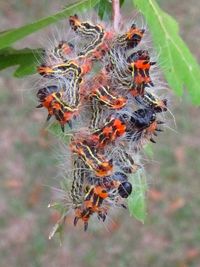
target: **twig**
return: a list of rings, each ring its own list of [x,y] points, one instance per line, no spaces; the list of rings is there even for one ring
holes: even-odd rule
[[[112,14],[113,24],[114,30],[118,31],[116,30],[118,30],[121,17],[120,10],[120,0],[112,0]]]

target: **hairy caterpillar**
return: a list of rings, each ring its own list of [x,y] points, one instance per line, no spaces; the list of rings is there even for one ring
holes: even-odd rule
[[[69,40],[63,39],[52,49],[46,51],[45,64],[41,64],[38,68],[39,75],[52,84],[39,89],[37,96],[39,103],[38,107],[45,107],[48,112],[48,120],[53,115],[63,130],[66,123],[71,127],[69,144],[70,154],[73,169],[70,188],[65,192],[72,204],[72,210],[74,214],[74,226],[81,220],[86,231],[91,217],[96,215],[100,221],[105,221],[111,208],[120,207],[126,207],[126,200],[134,190],[130,181],[130,176],[137,172],[141,167],[140,162],[135,159],[146,143],[151,142],[155,143],[154,137],[161,131],[160,125],[165,123],[163,114],[168,112],[168,103],[167,98],[160,97],[157,91],[157,82],[154,76],[156,62],[152,57],[147,47],[141,43],[146,32],[143,28],[138,27],[135,23],[123,31],[118,32],[102,23],[95,23],[91,21],[83,21],[77,16],[69,16],[69,27],[71,27],[73,36],[78,36],[79,48],[75,49],[74,43]],[[80,127],[77,121],[83,120]],[[82,114],[86,114],[83,119]]]

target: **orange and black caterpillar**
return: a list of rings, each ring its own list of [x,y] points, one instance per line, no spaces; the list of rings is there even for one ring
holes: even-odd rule
[[[82,50],[78,55],[81,56],[85,56],[89,53],[93,52],[102,42],[105,32],[102,26],[93,24],[88,22],[80,22],[80,21],[77,15],[73,15],[75,16],[70,16],[69,21],[71,28],[78,34],[87,39],[89,39],[89,42]]]
[[[75,227],[80,219],[84,222],[84,230],[86,231],[88,227],[88,222],[91,216],[96,213],[99,220],[105,221],[108,211],[111,206],[112,200],[114,201],[115,197],[128,198],[132,191],[132,187],[131,183],[127,181],[127,177],[122,173],[115,173],[115,181],[106,178],[106,181],[102,181],[95,185],[87,186],[86,191],[82,205],[81,205],[75,209],[75,214],[74,223]],[[121,206],[125,208],[125,205],[121,204]],[[104,201],[109,200],[106,202]]]
[[[155,140],[152,138],[152,134],[153,135],[157,136],[156,132],[158,132],[162,131],[158,126],[159,124],[163,124],[164,122],[157,120],[156,116],[156,112],[153,110],[148,108],[144,108],[136,111],[129,117],[128,118],[126,114],[121,116],[127,121],[127,138],[133,141],[138,141],[142,139],[143,138],[148,139],[155,144]]]
[[[78,111],[78,107],[71,107],[65,102],[62,99],[65,92],[59,90],[57,86],[48,86],[38,90],[37,96],[40,103],[37,107],[37,108],[41,108],[43,107],[47,109],[48,111],[47,121],[53,116],[55,116],[56,120],[60,123],[61,127],[61,128],[64,132],[64,127],[66,123],[71,127],[71,123],[72,119],[76,117]]]
[[[159,97],[156,92],[157,84],[152,73],[156,70],[153,66],[157,63],[152,60],[149,50],[145,48],[145,44],[139,45],[146,31],[133,24],[128,31],[119,34],[110,27],[88,21],[80,21],[77,15],[69,17],[69,24],[73,31],[71,40],[75,37],[76,41],[72,44],[63,38],[54,49],[47,50],[45,63],[38,68],[38,72],[46,83],[51,79],[50,85],[38,90],[37,97],[40,103],[39,107],[47,108],[49,118],[54,116],[64,130],[65,123],[71,126],[70,132],[72,136],[70,144],[72,175],[72,181],[68,194],[74,215],[74,226],[79,220],[83,222],[86,231],[91,217],[96,215],[101,222],[105,220],[111,208],[120,207],[126,207],[126,200],[132,192],[132,185],[129,180],[141,167],[138,161],[138,153],[148,141],[155,142],[154,137],[161,131],[160,126],[163,122],[163,112],[168,112],[167,99]]]
[[[99,178],[96,182],[97,185],[100,185],[105,187],[108,191],[108,198],[112,199],[113,201],[114,197],[117,197],[126,198],[131,194],[132,190],[132,184],[128,181],[128,177],[125,173],[121,172],[116,172],[111,175],[112,176],[104,177],[104,179],[99,180]],[[124,204],[120,205],[120,206],[124,207]],[[117,205],[118,203],[116,202],[115,204]],[[93,180],[94,182],[94,179]]]
[[[125,208],[125,205],[117,202],[119,197],[123,199],[128,197],[132,191],[132,186],[130,182],[128,182],[128,178],[125,174],[120,172],[116,172],[111,176],[106,176],[101,179],[97,176],[93,176],[89,175],[87,169],[82,160],[78,157],[76,157],[73,164],[74,168],[73,175],[73,181],[70,192],[70,197],[75,210],[74,225],[76,225],[79,220],[82,220],[84,224],[84,230],[86,231],[88,227],[88,222],[91,216],[96,213],[99,220],[105,221],[109,208],[112,207],[112,203],[115,205],[119,205]]]
[[[126,97],[114,95],[111,91],[110,87],[108,86],[100,86],[102,87],[94,88],[92,91],[89,96],[91,97],[95,97],[101,104],[105,105],[109,108],[114,109],[120,109],[124,107],[126,105],[127,99]]]
[[[139,44],[143,36],[145,31],[144,29],[140,29],[136,27],[136,24],[132,24],[129,30],[124,34],[116,38],[116,46],[120,47],[121,48],[129,49],[134,48]]]
[[[73,179],[70,191],[70,197],[74,206],[76,207],[82,204],[84,195],[84,184],[86,183],[87,173],[85,170],[85,166],[82,160],[78,157],[73,157]]]
[[[74,50],[74,45],[70,42],[64,41],[60,41],[57,46],[52,49],[46,53],[46,57],[48,57],[53,60],[57,60],[60,59],[65,62],[65,61],[69,60],[69,55],[71,55]]]
[[[139,50],[128,57],[127,62],[130,64],[129,67],[130,70],[133,71],[133,77],[135,78],[138,76],[142,76],[144,79],[146,76],[147,80],[147,83],[151,83],[149,84],[153,86],[153,83],[148,81],[148,79],[150,75],[149,71],[151,66],[155,65],[156,63],[157,62],[152,62],[151,63],[149,54],[147,50]]]
[[[105,68],[112,78],[112,72],[114,75],[116,86],[120,85],[131,93],[133,97],[139,96],[143,96],[145,92],[145,88],[150,86],[154,86],[154,85],[150,76],[150,70],[151,66],[155,65],[157,63],[149,60],[151,59],[147,50],[140,50],[131,54],[127,59],[125,54],[121,53],[121,50],[116,50],[111,49],[108,54],[108,62]],[[121,60],[120,57],[124,58],[124,60]]]
[[[136,161],[134,160],[132,155],[124,149],[123,144],[122,144],[120,148],[119,152],[116,156],[114,160],[114,161],[121,171],[122,171],[126,174],[132,174],[138,172],[136,171],[142,167],[134,162]]]
[[[84,75],[88,70],[88,65],[82,65],[81,67],[74,61],[68,61],[65,63],[55,64],[51,66],[49,66],[41,65],[38,69],[38,73],[41,75],[46,78],[55,79],[61,79],[60,83],[63,84],[63,89],[66,93],[65,94],[67,97],[69,104],[73,106],[78,106],[80,102],[80,87],[82,82],[82,78]]]
[[[48,65],[43,65],[39,66],[37,70],[40,75],[44,77],[49,79],[54,78],[58,78],[62,77],[66,78],[71,79],[72,74],[73,72],[73,78],[74,76],[76,80],[77,79],[83,74],[81,67],[74,61],[69,61],[61,63],[60,63],[47,66]]]
[[[156,62],[152,62],[151,63],[149,54],[147,50],[139,50],[131,55],[127,60],[128,64],[129,62],[129,68],[131,72],[132,70],[133,82],[130,91],[133,95],[133,96],[137,96],[138,94],[143,96],[144,94],[144,89],[150,85],[152,86],[154,85],[150,77],[150,72],[149,74],[150,67],[156,64]]]
[[[103,38],[104,32],[104,28],[100,25],[95,25],[90,22],[81,22],[76,14],[74,16],[70,16],[69,21],[69,23],[71,27],[77,34],[81,35],[85,38],[93,39],[96,41],[96,45],[93,46],[95,46],[101,43],[101,39]],[[99,34],[99,40],[97,37]]]
[[[107,214],[108,206],[102,206],[104,199],[108,198],[108,193],[106,188],[102,186],[89,186],[86,188],[86,192],[87,191],[85,195],[84,200],[81,206],[76,208],[75,211],[74,225],[76,226],[79,219],[80,220],[81,219],[84,223],[84,230],[86,231],[88,227],[88,222],[90,218],[90,216],[94,214],[95,213],[97,213],[99,219],[105,220]]]
[[[144,97],[140,96],[135,97],[135,99],[137,103],[142,105],[146,107],[147,108],[153,109],[156,113],[164,112],[167,111],[167,99],[161,99],[157,97],[157,96],[152,93],[146,91],[143,96]]]
[[[97,148],[103,148],[109,144],[110,144],[116,141],[116,139],[125,134],[126,130],[126,126],[124,122],[118,118],[114,118],[114,117],[108,120],[103,127],[97,130],[91,134],[92,135],[88,137],[88,140],[92,142],[93,146]]]
[[[100,121],[102,121],[104,119],[102,105],[100,105],[98,100],[95,98],[91,98],[90,101],[91,112],[91,116],[89,124],[89,129],[93,131],[96,131],[94,130],[99,129],[100,125]]]
[[[97,24],[95,25],[90,22],[81,22],[76,14],[75,16],[70,16],[69,21],[71,28],[79,35],[84,39],[88,41],[86,43],[83,47],[82,50],[78,54],[79,57],[87,57],[91,59],[92,60],[98,60],[102,58],[109,49],[110,48],[109,43],[109,42],[113,37],[113,33],[109,31],[107,33],[105,30],[101,25]]]
[[[112,159],[108,160],[106,158],[103,154],[97,152],[95,148],[91,146],[89,146],[86,140],[81,141],[79,140],[73,140],[70,144],[71,151],[83,160],[83,161],[90,170],[94,172],[96,176],[101,177],[107,176],[108,175],[112,172],[113,168],[113,161]]]

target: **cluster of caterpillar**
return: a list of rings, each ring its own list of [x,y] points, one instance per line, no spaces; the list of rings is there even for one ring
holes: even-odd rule
[[[132,192],[132,185],[129,178],[142,167],[136,159],[142,148],[149,142],[155,143],[154,137],[161,131],[160,125],[165,123],[162,114],[168,111],[166,98],[162,98],[154,93],[156,86],[151,74],[156,63],[152,61],[148,49],[141,45],[145,30],[133,24],[125,31],[116,32],[112,27],[106,27],[101,23],[95,23],[88,21],[82,21],[75,15],[69,17],[69,25],[74,37],[70,41],[62,40],[52,49],[47,50],[44,63],[38,67],[38,73],[44,78],[46,86],[38,90],[37,95],[39,103],[38,108],[45,108],[48,112],[47,121],[53,116],[60,125],[64,133],[66,124],[71,137],[69,146],[70,162],[66,163],[66,169],[71,168],[71,185],[64,198],[70,202],[70,206],[74,213],[74,225],[77,225],[78,221],[82,221],[86,232],[91,216],[96,215],[100,221],[105,221],[111,208],[116,207],[126,208],[126,200]]]

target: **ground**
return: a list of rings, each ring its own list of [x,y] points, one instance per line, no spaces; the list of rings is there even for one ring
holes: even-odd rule
[[[50,186],[58,186],[57,166],[57,157],[53,151],[59,151],[56,140],[42,129],[45,114],[35,109],[35,102],[29,81],[11,78],[11,69],[3,72],[0,79],[0,123],[1,127],[0,136],[0,250],[0,257],[1,267],[41,267],[45,266],[52,267],[56,266],[71,267],[89,267],[93,266],[108,267],[138,266],[145,267],[200,267],[200,215],[199,211],[200,197],[199,191],[200,185],[199,175],[200,171],[199,157],[200,149],[199,129],[200,125],[199,114],[199,109],[191,105],[186,93],[181,99],[173,96],[171,100],[173,113],[176,118],[177,128],[172,124],[174,131],[166,128],[165,132],[158,137],[158,143],[153,147],[154,155],[146,165],[148,172],[148,188],[147,197],[148,214],[145,223],[143,224],[130,217],[126,211],[109,220],[109,230],[104,227],[92,229],[85,234],[81,229],[72,227],[71,218],[68,219],[63,243],[61,248],[57,239],[49,241],[48,235],[57,217],[56,213],[46,208],[52,197],[52,192]],[[25,0],[17,1],[9,0],[0,2],[1,30],[29,22],[55,11],[64,6],[65,1],[56,1],[56,4],[50,3],[54,1],[37,1]],[[180,24],[181,34],[195,56],[200,60],[199,40],[200,33],[199,20],[200,1],[196,0],[160,0],[159,2],[164,9],[177,19]],[[41,41],[42,32],[31,36],[21,43],[17,43],[16,47],[35,46],[38,42],[38,36]]]

